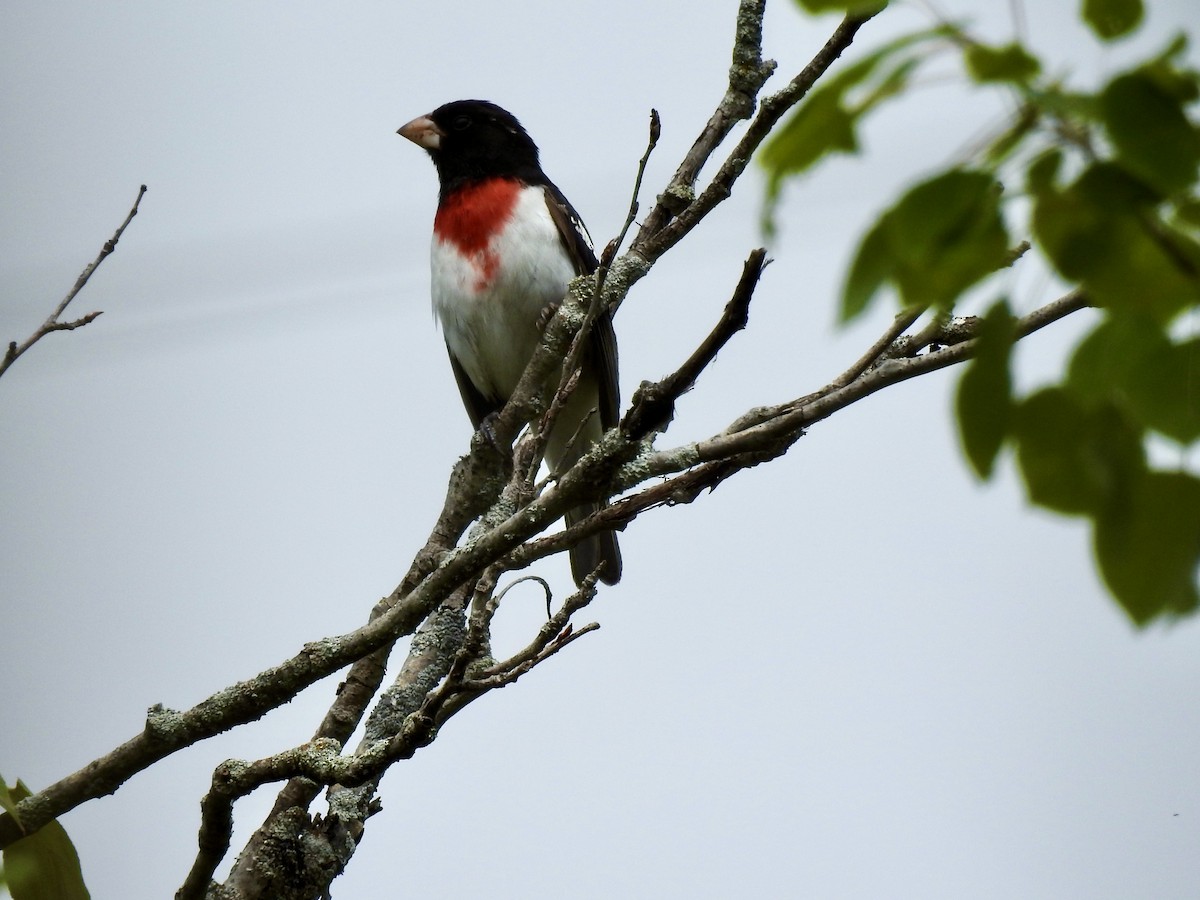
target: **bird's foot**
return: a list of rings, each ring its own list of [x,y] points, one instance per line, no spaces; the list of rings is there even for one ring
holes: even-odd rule
[[[503,445],[499,438],[495,427],[499,417],[499,411],[487,413],[481,421],[478,427],[478,432],[496,452],[503,456],[507,456],[508,452],[508,448]]]
[[[537,321],[537,326],[539,331],[544,331],[555,314],[561,305],[561,301],[556,300],[549,303],[540,311]]]

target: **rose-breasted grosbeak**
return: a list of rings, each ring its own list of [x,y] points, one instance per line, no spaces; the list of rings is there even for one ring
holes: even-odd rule
[[[515,117],[495,104],[477,99],[451,102],[402,126],[397,133],[426,149],[436,167],[440,188],[432,246],[432,301],[442,326],[452,367],[467,412],[475,428],[509,399],[539,342],[545,310],[565,297],[570,279],[595,270],[597,261],[588,235],[577,213],[541,169],[537,147]],[[616,342],[609,313],[598,317],[588,342],[577,387],[559,415],[546,443],[546,460],[554,473],[565,471],[597,441],[604,430],[616,425],[619,413]],[[615,533],[607,530],[585,539],[569,553],[576,583],[599,566],[602,581],[613,585],[621,576],[621,559]],[[565,518],[568,527],[601,507],[593,502],[570,510]]]

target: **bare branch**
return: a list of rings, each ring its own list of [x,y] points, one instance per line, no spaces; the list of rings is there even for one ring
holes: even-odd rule
[[[632,440],[639,440],[654,430],[664,430],[674,415],[674,404],[682,394],[691,389],[699,376],[736,332],[742,330],[748,322],[749,307],[755,288],[768,261],[765,249],[760,248],[752,252],[746,261],[739,282],[718,323],[697,349],[678,370],[657,383],[643,383],[633,398],[631,409],[620,426]]]
[[[757,410],[757,420],[749,423],[743,418],[736,421],[722,434],[696,444],[696,455],[702,460],[720,459],[733,453],[762,449],[767,436],[777,438],[799,433],[804,428],[884,388],[970,359],[978,348],[974,334],[979,320],[970,317],[948,323],[946,328],[955,333],[955,341],[944,341],[942,348],[909,358],[886,359],[847,384],[839,384],[837,380],[809,395],[776,407]],[[1022,338],[1089,305],[1087,296],[1077,289],[1018,319],[1016,323],[1016,335]]]
[[[817,81],[850,45],[859,28],[875,14],[848,15],[809,63],[780,91],[765,98],[747,130],[703,192],[693,198],[695,176],[735,123],[729,115],[744,112],[741,118],[747,118],[753,109],[753,99],[769,74],[761,69],[769,64],[759,63],[762,79],[754,89],[748,109],[746,103],[747,90],[756,82],[752,79],[734,79],[732,68],[729,91],[666,192],[635,238],[631,251],[652,262],[673,246],[732,192],[733,185],[748,165],[755,152],[784,114],[802,100]],[[735,49],[735,59],[761,59],[761,8],[758,12],[758,28],[743,28],[743,15],[749,7],[761,6],[761,0],[743,0],[739,13],[738,45]],[[672,211],[677,216],[670,221]]]
[[[99,266],[116,248],[120,238],[138,211],[142,198],[147,191],[146,185],[141,185],[137,196],[127,216],[110,239],[106,241],[96,259],[86,267],[77,279],[73,287],[45,321],[29,338],[19,344],[15,340],[9,343],[3,358],[0,358],[0,377],[4,374],[14,361],[45,336],[56,331],[70,331],[86,325],[103,313],[94,311],[70,322],[60,322],[59,318],[82,289]]]
[[[839,387],[851,383],[865,372],[890,350],[897,339],[921,317],[923,311],[920,307],[902,311],[897,314],[892,324],[858,360],[831,383]]]
[[[302,776],[307,780],[325,783],[339,771],[341,745],[334,740],[322,739],[251,763],[229,759],[216,768],[212,778],[209,791],[201,803],[200,850],[186,879],[176,894],[177,900],[197,900],[204,897],[216,869],[228,850],[233,829],[233,808],[235,801],[263,785],[288,778]]]
[[[556,635],[533,655],[513,665],[498,669],[494,673],[465,682],[462,689],[464,693],[469,692],[493,690],[514,683],[522,676],[576,640],[599,629],[600,624],[593,622],[576,629],[569,625]]]
[[[645,171],[649,159],[661,135],[661,122],[658,111],[652,108],[650,112],[649,136],[646,150],[638,163],[631,200],[626,219],[618,235],[606,245],[600,259],[596,274],[596,293],[600,293],[606,273],[635,220],[640,207],[639,198]]]
[[[695,184],[701,169],[737,123],[750,117],[754,111],[758,93],[775,69],[775,62],[761,59],[762,29],[765,0],[741,0],[737,14],[734,45],[727,89],[712,115],[681,162],[676,172],[641,227],[635,246],[641,243],[644,236],[656,234],[677,213],[693,201],[695,196]]]

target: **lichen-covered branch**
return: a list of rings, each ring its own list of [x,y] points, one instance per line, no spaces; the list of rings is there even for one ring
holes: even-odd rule
[[[265,822],[214,896],[237,898],[260,896],[278,899],[318,896],[328,884],[331,867],[341,872],[353,854],[368,818],[378,810],[373,798],[381,775],[396,761],[406,759],[433,740],[439,727],[473,700],[487,692],[510,684],[579,638],[599,627],[595,622],[575,629],[569,619],[597,595],[592,578],[554,613],[527,647],[502,662],[490,661],[488,628],[500,598],[493,595],[495,577],[484,577],[483,597],[476,593],[469,625],[464,632],[463,617],[468,591],[459,591],[430,618],[414,637],[409,656],[394,684],[380,697],[360,745],[352,755],[341,755],[341,744],[325,737],[255,762],[229,760],[217,767],[203,804],[198,856],[176,900],[196,900],[208,894],[213,874],[229,849],[234,802],[263,785],[288,779],[310,785],[314,796],[319,787],[329,787],[329,815],[309,819],[298,805],[277,811]],[[277,825],[286,820],[293,832],[282,836]],[[277,864],[280,852],[292,862],[285,868]]]
[[[729,88],[704,130],[633,242],[631,251],[651,263],[676,244],[719,204],[730,196],[733,186],[782,116],[800,102],[828,69],[851,44],[860,27],[878,13],[847,16],[810,62],[781,90],[764,98],[748,128],[702,193],[696,194],[695,182],[699,172],[739,119],[750,118],[757,94],[773,70],[775,63],[761,61],[761,23],[763,0],[744,0],[741,6]]]

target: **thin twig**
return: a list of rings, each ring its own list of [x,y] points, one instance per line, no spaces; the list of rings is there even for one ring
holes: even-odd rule
[[[480,678],[472,679],[464,683],[463,692],[480,692],[500,688],[516,682],[519,678],[557,653],[576,640],[599,629],[600,624],[593,622],[576,629],[568,626],[533,657],[511,667],[500,670]]]
[[[977,327],[979,321],[972,318],[965,326],[960,340],[924,354],[907,358],[885,359],[849,384],[839,386],[835,381],[802,399],[777,406],[778,415],[765,416],[760,422],[745,428],[740,420],[720,435],[694,445],[694,454],[700,461],[719,460],[731,454],[758,450],[769,445],[771,439],[799,433],[805,428],[886,387],[965,361],[974,355],[977,345],[975,337],[967,337],[968,329]],[[1017,338],[1023,338],[1037,330],[1089,306],[1089,302],[1083,291],[1075,290],[1018,319],[1015,324]],[[640,463],[648,468],[655,468],[653,459],[641,459]]]
[[[893,322],[862,356],[850,367],[830,383],[839,386],[843,386],[855,380],[879,360],[892,346],[896,340],[914,324],[924,312],[923,308],[918,307],[904,310],[897,314]]]
[[[56,331],[70,331],[86,325],[103,313],[94,311],[70,322],[59,322],[60,317],[86,284],[92,275],[103,261],[114,252],[121,236],[138,211],[142,198],[147,191],[147,185],[141,185],[137,196],[127,216],[110,239],[106,241],[96,259],[87,266],[77,279],[73,287],[45,321],[27,340],[19,344],[15,341],[10,342],[3,357],[0,361],[0,377],[4,374],[14,361],[45,336]]]
[[[631,199],[626,218],[618,235],[607,244],[601,255],[596,273],[596,293],[600,294],[607,271],[626,237],[637,216],[640,206],[639,198],[645,172],[650,157],[661,135],[661,122],[658,110],[651,108],[650,113],[649,138],[646,149],[638,164]]]
[[[569,351],[563,363],[559,386],[542,427],[543,434],[547,434],[562,407],[574,389],[574,382],[594,323],[603,312],[602,307],[603,287],[610,267],[638,212],[640,191],[648,161],[661,135],[661,122],[657,110],[651,109],[647,146],[637,166],[631,199],[626,219],[618,235],[606,245],[594,274],[594,284],[589,305],[582,325],[575,334]]]
[[[746,91],[755,82],[735,79],[731,68],[730,88],[722,105],[729,104],[730,112],[721,107],[710,121],[694,149],[695,157],[689,161],[686,172],[683,166],[665,193],[675,199],[665,201],[661,196],[659,204],[646,220],[632,244],[631,251],[650,261],[654,261],[676,244],[710,212],[731,194],[732,186],[745,170],[754,154],[782,116],[802,100],[819,79],[851,44],[859,29],[877,13],[848,15],[813,58],[783,89],[763,99],[748,128],[702,193],[692,199],[695,176],[736,122],[727,120],[735,112],[746,118],[753,110],[753,95],[748,109],[745,105]],[[735,58],[761,59],[761,17],[758,29],[739,29],[739,49],[735,49]],[[765,67],[769,64],[760,62],[758,90],[769,74]],[[710,132],[720,135],[720,141],[704,140]],[[676,214],[673,220],[668,205],[672,206]],[[755,3],[744,0],[743,9]]]
[[[674,415],[675,403],[681,395],[692,388],[699,376],[734,335],[748,324],[749,306],[761,275],[768,262],[765,248],[753,250],[745,262],[740,279],[717,324],[687,360],[674,372],[657,383],[643,383],[635,395],[630,410],[621,424],[622,430],[633,440],[640,440],[652,431],[664,430]]]
[[[727,87],[713,113],[688,151],[654,207],[644,221],[634,245],[642,243],[643,237],[658,233],[674,215],[694,200],[696,181],[701,170],[713,153],[724,141],[735,125],[753,113],[758,93],[775,69],[775,62],[761,60],[762,32],[765,0],[742,0],[737,13],[734,43]]]
[[[593,624],[577,631],[573,630],[570,621],[572,615],[589,604],[597,595],[595,575],[588,575],[577,589],[539,630],[529,645],[508,659],[500,662],[488,661],[483,656],[487,626],[500,598],[492,597],[472,614],[467,634],[445,677],[437,688],[429,692],[416,715],[429,723],[432,728],[440,728],[446,721],[484,693],[511,683],[558,651],[577,636],[597,629],[599,625]],[[482,668],[472,669],[480,662],[488,663]]]

